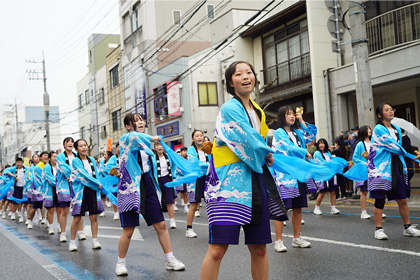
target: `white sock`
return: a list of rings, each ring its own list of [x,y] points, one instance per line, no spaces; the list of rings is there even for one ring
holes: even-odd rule
[[[25,212],[25,208],[23,206],[21,209],[21,216],[23,217]]]
[[[54,225],[52,224],[48,224],[48,226],[50,229],[54,229]]]
[[[66,236],[66,233],[65,232],[61,232],[60,235],[61,236]]]
[[[74,240],[70,240],[70,244],[72,244],[76,245],[76,241]]]
[[[320,209],[320,206],[315,206],[315,209]]]
[[[334,207],[332,204],[331,209],[336,209],[336,208],[335,204]]]
[[[11,217],[15,217],[16,215],[17,214],[12,212],[11,215]]]
[[[126,262],[126,258],[119,258],[118,256],[118,263],[125,263]]]
[[[93,238],[92,241],[93,242],[97,242],[97,238]]]
[[[166,260],[169,261],[170,261],[170,260],[173,256],[173,252],[168,252],[170,253],[165,253]]]
[[[37,209],[36,213],[37,213],[40,218],[41,216],[41,210],[39,209]]]
[[[170,218],[170,221],[171,223],[176,221],[175,220],[174,218]]]
[[[367,210],[362,210],[362,214],[367,214]]]
[[[84,232],[82,231],[77,231],[77,235],[81,234],[82,233]]]

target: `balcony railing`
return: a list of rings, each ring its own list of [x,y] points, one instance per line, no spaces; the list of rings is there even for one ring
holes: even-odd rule
[[[408,43],[408,42],[420,39],[420,3],[416,3],[411,5],[405,6],[395,10],[388,12],[366,21],[366,30],[367,32],[369,55],[385,49],[389,49],[402,44]]]
[[[267,68],[263,70],[265,80],[265,84],[267,88],[273,88],[289,82],[310,76],[311,72],[310,63],[310,58],[309,53],[307,53],[292,59],[273,66]]]

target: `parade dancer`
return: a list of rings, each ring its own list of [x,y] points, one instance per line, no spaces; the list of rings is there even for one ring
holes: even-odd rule
[[[181,200],[181,206],[185,207],[184,208],[184,213],[188,213],[188,195],[187,184],[183,184],[177,187],[176,188],[177,195],[179,192],[179,196]],[[188,149],[187,147],[183,147],[180,149],[180,153],[179,153],[183,158],[188,159]]]
[[[410,189],[408,183],[407,168],[403,156],[407,154],[401,145],[402,141],[401,130],[398,126],[391,124],[395,111],[389,103],[381,103],[376,110],[376,114],[378,118],[378,122],[373,131],[372,140],[373,140],[368,159],[368,191],[370,191],[371,198],[375,198],[374,209],[374,217],[376,228],[374,237],[379,240],[384,240],[389,239],[382,227],[382,216],[385,203],[385,199],[392,200],[396,200],[398,207],[404,226],[403,234],[406,236],[420,237],[420,230],[416,229],[410,222],[409,211],[407,200],[410,196]]]
[[[187,223],[186,238],[194,238],[198,237],[192,227],[193,221],[195,216],[199,216],[196,211],[199,210],[199,206],[203,197],[204,199],[204,189],[205,185],[206,175],[201,176],[203,177],[198,178],[196,182],[187,185],[188,195],[190,206],[187,215]],[[202,149],[202,146],[204,142],[203,133],[201,130],[194,130],[192,133],[192,146],[189,147],[187,151],[188,155],[188,160],[191,161],[203,164],[209,164],[209,158]]]
[[[60,231],[60,242],[67,242],[66,234],[67,216],[68,218],[69,209],[72,198],[74,195],[72,188],[72,184],[70,181],[71,171],[71,166],[73,159],[78,155],[73,152],[74,143],[74,139],[71,137],[66,137],[63,141],[64,152],[59,154],[57,157],[57,197],[58,201],[61,206],[61,215],[59,215]],[[86,236],[83,232],[83,216],[81,219],[77,233],[78,240],[86,240]]]
[[[271,164],[274,160],[272,154],[273,150],[266,145],[264,138],[269,130],[266,124],[264,111],[249,97],[256,84],[255,70],[248,62],[237,61],[231,64],[225,72],[225,78],[227,90],[233,97],[221,107],[216,121],[215,134],[215,140],[212,150],[212,160],[207,174],[205,196],[207,212],[209,219],[209,247],[201,268],[201,279],[217,279],[221,262],[230,244],[238,244],[241,226],[245,234],[245,243],[248,247],[251,257],[251,273],[253,279],[268,279],[268,258],[265,244],[272,243],[269,218],[283,220],[287,219],[282,210],[283,206],[274,180],[265,162],[267,161]]]
[[[157,174],[158,178],[158,182],[160,187],[162,191],[162,204],[166,204],[168,213],[170,220],[170,229],[176,229],[176,224],[174,216],[175,214],[175,210],[174,208],[176,195],[175,194],[175,188],[169,188],[165,186],[166,183],[172,181],[172,172],[171,165],[172,165],[170,160],[166,154],[161,144],[158,141],[154,146],[156,153]]]
[[[48,152],[45,151],[40,154],[40,161],[35,167],[33,173],[32,196],[31,195],[32,209],[28,213],[28,219],[29,221],[27,225],[27,229],[33,229],[33,219],[37,210],[42,209],[43,207],[43,203],[42,180],[42,173],[43,169],[48,162]],[[42,220],[45,218],[43,216]]]
[[[110,165],[112,164],[108,164],[109,160],[113,155],[114,154],[110,151],[106,151],[104,154],[104,159],[100,161],[99,166],[98,168],[100,173],[101,177],[104,177],[109,175],[109,172],[113,167],[116,167],[116,163],[115,166]],[[106,205],[106,201],[107,201],[106,195],[102,192],[101,193],[101,197],[103,205]],[[118,212],[117,214],[115,210],[114,213],[114,220],[117,219],[118,219]],[[105,217],[105,211],[98,216],[101,217]]]
[[[369,155],[371,144],[372,131],[370,127],[365,125],[359,128],[358,137],[358,143],[357,143],[354,151],[352,160],[354,164],[361,163],[367,164],[367,160]],[[361,208],[362,212],[361,215],[361,219],[370,219],[371,217],[367,212],[366,207],[366,203],[368,192],[368,181],[366,180],[364,181],[355,181],[356,188],[360,188],[361,193],[360,200]]]
[[[62,213],[59,207],[59,203],[57,197],[56,185],[57,183],[57,154],[55,151],[51,151],[48,155],[49,159],[49,163],[45,165],[42,175],[43,182],[41,183],[43,184],[44,206],[47,210],[48,232],[49,235],[53,235],[55,233],[54,228],[54,219],[53,221],[54,213],[54,209],[56,209],[57,215],[57,219],[59,220]]]
[[[338,189],[336,176],[327,181],[323,182],[315,182],[319,188],[319,196],[317,197],[314,212],[315,215],[322,215],[322,210],[321,212],[320,206],[325,195],[328,191],[330,193],[331,207],[331,214],[338,214],[341,212],[335,207],[336,201],[336,192]],[[329,150],[329,146],[327,140],[321,137],[316,144],[317,150],[314,154],[314,158],[316,162],[320,164],[324,164],[327,162],[332,160],[332,156]]]
[[[315,126],[305,122],[300,112],[297,112],[292,108],[288,106],[282,106],[278,111],[278,122],[279,128],[275,132],[272,143],[272,148],[277,152],[292,157],[296,157],[304,159],[308,159],[312,158],[311,154],[306,150],[305,145],[314,140],[318,129]],[[292,247],[307,248],[311,246],[311,243],[301,238],[302,208],[308,207],[307,198],[307,185],[297,181],[293,175],[277,172],[275,176],[283,202],[286,209],[292,209],[292,214],[293,236]],[[286,252],[287,248],[284,244],[282,238],[284,223],[279,221],[274,221],[276,237],[274,248],[277,252]]]
[[[32,163],[32,164],[29,169],[27,177],[27,184],[26,189],[27,193],[26,194],[28,199],[26,207],[27,217],[26,222],[25,220],[25,225],[28,225],[30,221],[28,217],[30,212],[31,212],[33,206],[32,203],[32,192],[33,192],[32,188],[33,188],[34,170],[37,165],[40,161],[39,155],[38,154],[34,154],[31,159]]]
[[[166,259],[165,265],[167,270],[184,270],[185,266],[182,262],[176,259],[172,251],[170,237],[165,223],[160,201],[161,191],[157,183],[156,164],[154,158],[154,154],[151,149],[151,141],[156,142],[160,140],[159,136],[152,137],[144,133],[145,127],[145,123],[140,114],[134,114],[130,113],[124,117],[124,124],[128,132],[119,139],[121,153],[120,166],[118,190],[118,210],[120,213],[120,219],[123,230],[118,245],[118,259],[115,271],[116,275],[127,275],[128,273],[126,266],[126,256],[135,227],[139,225],[139,217],[140,211],[148,226],[153,226],[158,236],[159,242],[164,252]]]
[[[86,211],[88,211],[91,224],[92,240],[92,249],[101,249],[101,244],[97,241],[98,226],[97,215],[104,211],[104,207],[101,200],[100,191],[102,186],[97,178],[98,172],[94,158],[87,155],[88,153],[88,147],[87,142],[83,139],[79,139],[74,144],[77,155],[72,162],[72,186],[74,193],[74,197],[72,201],[73,207],[72,212],[73,220],[71,226],[71,238],[69,246],[69,251],[77,251],[77,246],[75,240],[79,224],[81,221],[81,217],[84,216]]]
[[[116,143],[115,147],[116,149],[116,154],[112,155],[108,161],[106,170],[109,172],[112,168],[115,168],[117,172],[118,170],[119,172],[120,164],[120,152],[119,143]],[[108,201],[107,208],[110,203],[112,205],[114,214],[113,216],[113,220],[119,220],[119,214],[118,210],[117,205],[112,204],[112,203]],[[114,193],[113,194],[116,198],[117,196],[117,191]]]
[[[27,169],[23,166],[23,162],[22,158],[18,158],[16,161],[16,166],[10,168],[9,171],[8,176],[13,177],[11,183],[12,187],[10,191],[9,192],[8,197],[12,196],[17,199],[22,199],[23,197],[23,190],[25,186],[26,182],[25,176],[26,170]],[[21,204],[16,202],[10,199],[11,220],[16,220],[16,213],[18,209],[18,208]]]

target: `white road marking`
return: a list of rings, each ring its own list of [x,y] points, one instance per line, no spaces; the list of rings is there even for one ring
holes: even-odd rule
[[[305,235],[304,239],[310,240],[311,241],[322,242],[336,245],[353,247],[358,248],[366,249],[370,250],[383,251],[391,253],[398,253],[415,256],[420,257],[420,252],[409,251],[405,250],[386,248],[368,245],[352,243],[348,242],[338,241],[327,239],[318,238],[314,237],[310,237]],[[198,223],[194,222],[193,225],[207,226],[208,228],[208,223]],[[293,238],[293,235],[285,234],[282,235],[285,237]],[[176,220],[177,223],[186,223],[186,221],[180,220]],[[271,235],[275,237],[275,233],[272,232]],[[415,238],[417,237],[412,237]]]
[[[144,240],[138,228],[135,228],[132,236],[131,240],[144,241]],[[119,231],[117,235],[101,234],[98,233],[98,238],[104,238],[119,239],[121,234],[120,235]],[[120,231],[123,229],[120,227],[100,226],[98,226],[98,232],[99,230],[99,229],[116,230]],[[87,236],[92,236],[90,226],[85,226],[83,230],[84,234]]]

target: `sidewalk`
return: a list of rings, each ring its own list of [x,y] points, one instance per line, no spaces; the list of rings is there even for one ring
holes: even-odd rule
[[[410,182],[411,184],[411,197],[407,201],[410,209],[417,208],[415,209],[420,209],[420,173],[416,173]],[[343,200],[337,200],[336,205],[339,206],[360,206],[360,200],[358,199],[347,198]],[[397,203],[394,201],[386,201],[386,206],[397,207]],[[308,207],[315,207],[315,200],[308,200]],[[330,202],[330,196],[326,194],[322,202]],[[366,203],[373,205],[375,200],[368,198]]]

